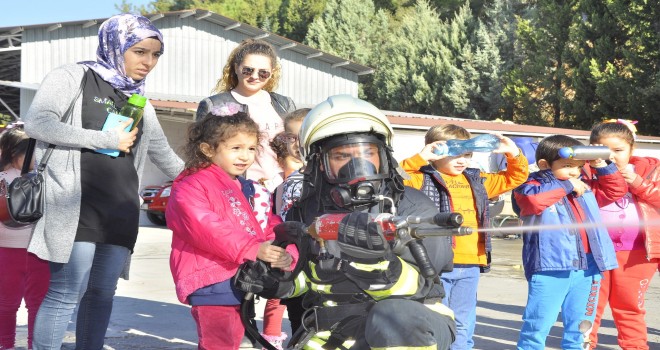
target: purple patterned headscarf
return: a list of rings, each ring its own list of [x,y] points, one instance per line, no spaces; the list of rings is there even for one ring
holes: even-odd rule
[[[144,39],[151,38],[157,38],[161,43],[161,54],[164,49],[162,34],[148,19],[142,16],[133,14],[121,14],[112,17],[102,23],[99,29],[99,45],[97,51],[97,61],[84,61],[79,63],[87,66],[98,74],[115,88],[129,95],[134,93],[143,94],[144,85],[146,78],[140,81],[136,81],[125,75],[124,58],[124,54],[128,49]]]

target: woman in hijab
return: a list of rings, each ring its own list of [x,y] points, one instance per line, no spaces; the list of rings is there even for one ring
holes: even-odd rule
[[[164,173],[173,179],[183,168],[183,163],[169,146],[152,105],[147,102],[143,117],[135,129],[127,133],[128,121],[110,130],[101,131],[108,114],[118,112],[132,93],[142,94],[146,77],[155,66],[163,52],[163,36],[146,17],[130,14],[122,14],[110,18],[100,26],[97,60],[62,66],[49,73],[43,81],[24,120],[26,133],[37,141],[36,161],[40,160],[49,143],[55,145],[46,169],[45,214],[36,225],[28,250],[41,258],[50,262],[51,277],[48,291],[39,309],[35,325],[34,349],[60,349],[73,310],[80,301],[76,325],[76,349],[102,349],[118,280],[128,263],[137,238],[139,223],[139,185],[147,157]],[[101,149],[113,149],[121,151],[116,158],[95,151]],[[68,122],[60,121],[75,98],[73,111]],[[77,95],[82,84],[82,94]]]

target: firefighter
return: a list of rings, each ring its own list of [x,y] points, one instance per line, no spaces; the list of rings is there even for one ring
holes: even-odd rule
[[[290,298],[304,293],[302,325],[288,344],[288,348],[322,349],[379,349],[396,348],[419,349],[449,349],[455,334],[455,324],[452,311],[440,303],[445,293],[437,275],[451,269],[452,254],[451,237],[428,237],[423,240],[429,262],[437,273],[431,277],[421,273],[416,260],[407,247],[396,247],[396,242],[385,239],[382,226],[372,219],[379,214],[428,217],[438,213],[434,203],[420,191],[403,185],[402,172],[392,154],[393,129],[383,113],[368,102],[346,95],[335,95],[311,109],[303,121],[299,135],[302,154],[306,162],[301,196],[287,216],[287,221],[275,230],[295,238],[300,254],[298,266],[289,278],[276,278],[264,264],[247,266],[237,275],[236,284],[239,288],[269,298]],[[321,246],[307,228],[315,225],[324,214],[343,214],[336,229],[336,240],[325,240]]]

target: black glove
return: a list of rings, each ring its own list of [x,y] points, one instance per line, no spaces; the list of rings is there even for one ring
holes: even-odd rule
[[[369,214],[364,212],[354,212],[345,216],[340,222],[338,236],[338,244],[340,248],[342,259],[362,263],[376,263],[383,260],[386,256],[389,250],[389,244],[384,237],[380,224],[372,221]]]
[[[234,286],[238,289],[249,293],[253,293],[267,299],[280,299],[288,296],[289,292],[293,290],[293,282],[281,282],[270,274],[271,270],[265,262],[258,260],[254,262],[252,260],[242,264],[233,279]]]
[[[307,236],[306,228],[304,224],[300,222],[292,221],[284,222],[274,227],[275,241],[279,243],[292,243],[297,244],[303,237]]]

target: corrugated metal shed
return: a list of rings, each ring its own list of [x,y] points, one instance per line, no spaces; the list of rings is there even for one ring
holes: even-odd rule
[[[189,10],[150,15],[153,24],[162,31],[165,41],[165,53],[154,70],[147,79],[146,95],[153,99],[177,101],[196,102],[209,95],[219,78],[229,53],[243,40],[249,38],[262,39],[272,44],[278,51],[282,68],[282,76],[277,92],[292,97],[298,106],[313,106],[330,95],[343,93],[358,96],[358,75],[372,73],[372,69],[257,28],[205,10]],[[0,28],[0,36],[21,34],[20,83],[38,84],[49,71],[63,64],[85,60],[93,60],[98,43],[97,34],[99,26],[106,18],[28,26]],[[26,90],[21,99],[21,113],[25,113],[32,97],[30,93]]]

